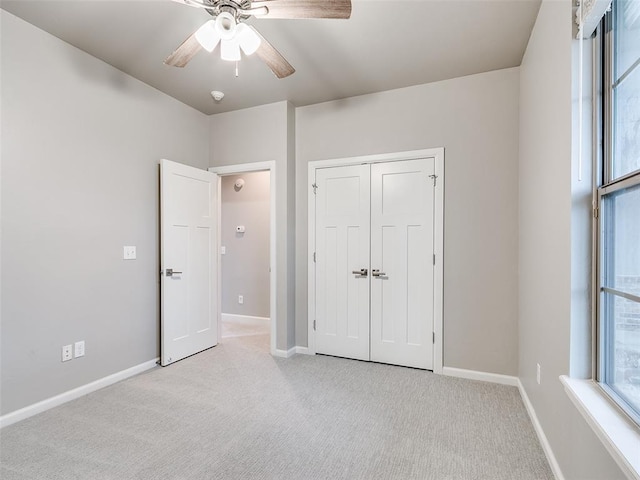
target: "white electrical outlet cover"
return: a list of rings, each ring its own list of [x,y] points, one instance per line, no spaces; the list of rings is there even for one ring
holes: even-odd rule
[[[123,249],[123,259],[127,260],[131,260],[136,259],[136,246],[124,246]]]
[[[63,362],[71,360],[73,357],[72,349],[72,345],[66,345],[62,347],[62,360]]]
[[[74,357],[76,358],[81,357],[85,355],[85,343],[84,341],[80,341],[75,343],[74,348]]]

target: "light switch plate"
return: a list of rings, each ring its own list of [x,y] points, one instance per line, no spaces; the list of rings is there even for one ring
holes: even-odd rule
[[[76,358],[81,357],[85,355],[85,342],[83,341],[79,341],[74,343],[74,357]]]
[[[225,255],[226,253],[226,246],[221,246],[221,255]]]
[[[123,259],[127,260],[131,260],[136,259],[136,246],[124,246],[123,249]]]

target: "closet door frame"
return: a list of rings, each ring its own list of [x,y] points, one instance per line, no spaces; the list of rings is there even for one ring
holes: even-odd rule
[[[315,230],[316,224],[314,187],[316,175],[316,169],[338,166],[344,166],[358,164],[368,164],[427,158],[433,158],[435,167],[434,232],[434,253],[435,257],[434,276],[434,324],[433,373],[443,374],[443,293],[444,213],[444,147],[428,149],[382,154],[313,161],[308,163],[308,326],[308,354],[316,354],[315,335],[314,326],[316,306],[315,297],[316,292],[314,255],[316,247],[315,242]]]

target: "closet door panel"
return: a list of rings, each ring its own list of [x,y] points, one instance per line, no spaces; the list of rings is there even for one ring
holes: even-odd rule
[[[317,352],[332,355],[365,360],[369,360],[369,279],[368,275],[370,230],[369,213],[370,191],[370,172],[368,164],[319,169],[316,174],[316,326],[315,339]],[[362,269],[367,269],[367,274],[356,274]]]
[[[433,369],[433,348],[434,268],[433,264],[434,220],[434,193],[433,180],[429,176],[434,174],[434,158],[373,164],[371,170],[371,320],[370,359],[374,361],[427,369]]]

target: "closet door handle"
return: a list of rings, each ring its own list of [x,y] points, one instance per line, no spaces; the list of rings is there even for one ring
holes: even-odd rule
[[[368,273],[368,269],[364,268],[363,268],[359,270],[352,271],[352,274],[359,276],[366,277]]]
[[[166,275],[167,277],[171,277],[174,275],[179,275],[183,273],[184,272],[178,271],[174,271],[173,269],[169,268],[167,269],[166,270]]]
[[[380,271],[376,269],[372,270],[372,276],[375,277],[386,277],[386,273]]]

